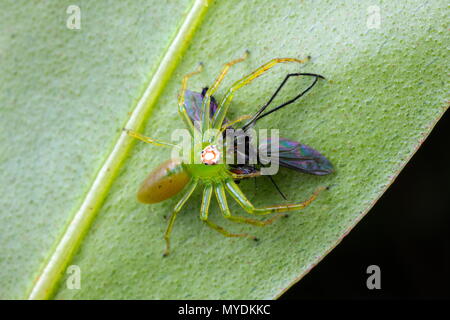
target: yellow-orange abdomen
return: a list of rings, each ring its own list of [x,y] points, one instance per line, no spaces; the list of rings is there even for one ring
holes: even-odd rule
[[[142,184],[138,192],[137,197],[140,202],[150,204],[159,202],[167,199],[179,193],[189,181],[190,178],[182,166],[180,160],[176,159],[170,159],[163,163],[149,174]]]

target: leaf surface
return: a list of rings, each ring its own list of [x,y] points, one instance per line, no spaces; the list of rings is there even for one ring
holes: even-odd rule
[[[0,43],[0,71],[5,80],[1,82],[0,101],[2,129],[0,134],[1,221],[0,297],[5,298],[25,297],[67,299],[131,298],[170,299],[245,299],[277,297],[318,263],[367,212],[395,178],[448,107],[446,3],[411,1],[377,3],[375,9],[372,1],[219,1],[210,3],[201,19],[200,14],[189,20],[199,2],[169,1],[163,5],[159,1],[103,3],[81,2],[82,28],[76,31],[65,28],[67,2],[48,3],[27,7],[12,2],[2,11]],[[172,238],[173,253],[163,260],[165,220],[178,198],[153,205],[142,205],[136,201],[136,190],[151,169],[170,157],[170,150],[136,142],[129,150],[120,129],[134,119],[133,124],[149,137],[169,141],[173,130],[184,127],[175,107],[182,76],[195,69],[200,60],[206,65],[204,72],[190,80],[189,89],[196,91],[213,83],[224,63],[243,55],[245,49],[252,51],[249,58],[231,69],[217,95],[219,101],[229,85],[274,57],[313,58],[303,66],[289,64],[278,66],[235,94],[229,119],[254,112],[268,99],[288,72],[320,73],[327,78],[298,102],[261,120],[257,127],[281,129],[279,135],[312,146],[330,159],[337,171],[333,175],[318,177],[281,169],[275,179],[291,201],[303,201],[319,186],[330,185],[331,189],[306,209],[265,228],[230,223],[221,217],[215,204],[211,208],[212,220],[231,231],[252,233],[262,240],[257,243],[243,239],[227,239],[199,222],[200,193],[196,192],[177,219]],[[260,178],[256,190],[252,181],[239,184],[253,203],[258,206],[282,203],[282,199],[268,180]],[[283,103],[310,83],[306,79],[291,80],[275,100]],[[81,288],[73,291],[67,287],[66,265],[78,265],[81,271]],[[161,83],[144,108],[139,108],[151,83]],[[69,252],[57,252],[63,239],[72,240]],[[112,172],[103,179],[97,178],[107,170],[108,158],[113,160]],[[190,27],[199,24],[196,32],[181,33],[187,20]],[[229,197],[232,213],[246,215]],[[75,219],[81,211],[86,223],[77,224]],[[186,51],[173,45],[190,41]],[[102,190],[87,203],[93,191]],[[381,17],[377,26],[376,7]],[[48,268],[59,262],[60,268]]]

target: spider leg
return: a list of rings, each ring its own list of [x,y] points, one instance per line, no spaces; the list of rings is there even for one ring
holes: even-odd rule
[[[187,87],[187,82],[190,77],[199,73],[203,70],[203,65],[204,64],[200,63],[197,70],[189,73],[184,76],[182,80],[182,84],[180,92],[178,99],[178,110],[180,115],[191,134],[192,136],[194,133],[194,126],[191,120],[190,119],[185,106],[185,94]]]
[[[178,147],[179,149],[179,146],[171,143],[161,141],[147,137],[135,131],[128,129],[124,129],[126,128],[122,129],[130,136],[137,139],[142,141],[148,143],[158,146]]]
[[[305,63],[309,59],[301,60],[293,58],[275,58],[258,68],[253,72],[234,83],[227,91],[227,92],[221,101],[216,111],[212,120],[213,128],[217,129],[220,128],[223,122],[228,111],[228,109],[235,92],[236,91],[249,83],[276,65],[280,63],[290,62]]]
[[[249,51],[246,51],[243,57],[233,60],[225,64],[221,72],[209,89],[206,92],[202,104],[202,132],[207,132],[205,131],[211,128],[210,117],[210,107],[209,109],[211,97],[216,91],[219,85],[222,81],[229,70],[234,64],[244,61],[249,55]]]
[[[170,252],[170,237],[173,226],[177,215],[180,211],[188,199],[192,194],[196,187],[198,183],[198,181],[193,179],[186,188],[186,190],[183,196],[177,204],[173,210],[168,223],[167,228],[164,235],[164,238],[166,242],[166,248],[164,252],[163,256],[168,256]]]
[[[243,115],[232,121],[223,125],[220,130],[216,135],[214,139],[213,138],[213,143],[216,144],[220,138],[222,138],[224,131],[230,128],[234,125],[245,120],[248,120],[252,118],[252,116],[248,115]]]
[[[273,213],[278,212],[278,213],[303,209],[316,199],[320,192],[327,189],[326,187],[321,187],[316,190],[310,197],[310,198],[303,202],[292,204],[286,204],[256,208],[253,205],[246,197],[234,181],[230,179],[231,180],[227,180],[225,187],[232,196],[248,213],[258,215],[264,215]]]
[[[208,219],[209,211],[209,207],[212,195],[213,188],[213,184],[210,184],[206,185],[203,193],[202,202],[201,206],[200,219],[204,222],[210,227],[227,237],[248,237],[256,240],[256,238],[247,234],[243,233],[244,234],[237,234],[231,233],[226,230],[223,228],[212,222]]]
[[[278,214],[269,219],[265,220],[260,220],[254,219],[238,216],[232,215],[228,206],[225,191],[225,189],[222,184],[217,184],[215,187],[215,191],[217,199],[224,217],[232,221],[240,223],[245,223],[258,226],[265,226],[270,224],[282,217],[287,217],[287,214]]]

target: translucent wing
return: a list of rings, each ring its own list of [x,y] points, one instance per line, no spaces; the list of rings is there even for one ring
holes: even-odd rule
[[[185,99],[184,103],[189,117],[194,124],[198,124],[201,120],[202,116],[202,109],[201,111],[203,98],[204,97],[202,93],[194,92],[186,89],[185,94]],[[217,103],[213,96],[211,97],[210,104],[210,117],[213,116],[217,109]]]
[[[304,144],[291,140],[283,138],[279,138],[279,164],[284,167],[299,171],[305,173],[316,175],[324,175],[332,173],[334,171],[333,166],[330,161],[317,151],[314,149]],[[271,154],[271,147],[272,143],[270,138],[266,143],[261,145],[259,149],[262,152],[266,152],[269,157]]]

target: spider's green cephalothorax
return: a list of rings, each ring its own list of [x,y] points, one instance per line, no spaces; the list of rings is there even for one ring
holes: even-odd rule
[[[151,172],[138,191],[138,200],[145,203],[153,203],[162,201],[173,196],[183,190],[183,195],[175,207],[170,218],[164,237],[166,241],[165,256],[169,254],[171,232],[176,216],[193,193],[197,186],[203,187],[203,193],[200,211],[200,218],[205,224],[228,237],[246,237],[256,240],[256,238],[245,233],[239,234],[231,233],[209,220],[209,207],[213,192],[216,197],[221,211],[224,217],[232,221],[260,226],[264,226],[270,224],[280,217],[286,216],[283,212],[302,209],[312,202],[324,188],[319,188],[307,201],[291,204],[284,204],[259,208],[254,207],[235,182],[241,179],[259,176],[261,173],[256,170],[250,171],[242,169],[239,174],[231,169],[231,165],[225,164],[225,147],[218,143],[224,130],[241,121],[249,119],[249,116],[243,116],[231,122],[227,122],[226,117],[232,99],[235,92],[278,64],[290,62],[301,63],[307,61],[290,58],[276,58],[258,68],[253,72],[234,83],[226,92],[220,103],[216,104],[213,95],[231,66],[247,58],[248,51],[244,57],[227,63],[220,74],[211,87],[200,94],[187,90],[187,82],[188,78],[201,71],[201,66],[198,71],[192,72],[184,77],[178,103],[179,113],[187,128],[192,140],[199,132],[206,132],[211,129],[218,132],[211,138],[204,138],[189,154],[190,160],[185,162],[175,159],[168,160]],[[227,203],[226,191],[242,207],[250,214],[257,215],[278,214],[269,219],[263,220],[253,219],[232,214]],[[126,130],[127,134],[146,142],[161,146],[174,146],[173,144],[159,141],[149,138],[130,130]],[[261,115],[266,105],[242,128],[246,128],[252,125],[260,118],[282,107],[276,108]],[[312,74],[300,73],[288,75],[282,85],[292,75],[315,76],[316,80],[310,87],[290,102],[294,101],[309,90],[321,76]],[[306,148],[303,152],[314,150]]]
[[[229,171],[227,165],[223,164],[210,165],[198,164],[182,164],[185,169],[193,179],[198,179],[202,181],[209,182],[219,182],[225,179],[231,178],[232,176]]]

